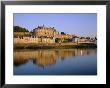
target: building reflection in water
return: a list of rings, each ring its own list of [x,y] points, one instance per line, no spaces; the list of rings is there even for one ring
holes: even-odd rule
[[[74,57],[78,56],[93,55],[97,53],[97,49],[51,49],[49,50],[20,50],[14,51],[14,66],[18,66],[22,65],[26,63],[30,60],[32,60],[34,64],[36,64],[41,67],[45,67],[46,66],[55,64],[59,58],[60,59],[63,60],[71,58],[74,59]]]

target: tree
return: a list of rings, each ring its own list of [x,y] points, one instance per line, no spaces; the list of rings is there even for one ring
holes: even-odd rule
[[[13,29],[14,27],[14,32],[29,32],[28,29],[20,27],[21,26],[14,26]]]
[[[58,43],[62,40],[60,38],[56,38],[55,41],[57,43]]]
[[[65,35],[64,31],[63,33],[62,31],[61,34]]]

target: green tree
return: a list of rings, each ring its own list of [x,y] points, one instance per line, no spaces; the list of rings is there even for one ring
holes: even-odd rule
[[[21,26],[15,26],[13,28],[15,33],[16,32],[29,32],[28,29],[20,27]]]
[[[60,38],[56,38],[55,41],[57,43],[58,43],[62,40]]]
[[[61,34],[65,35],[64,31],[63,33],[62,31]]]

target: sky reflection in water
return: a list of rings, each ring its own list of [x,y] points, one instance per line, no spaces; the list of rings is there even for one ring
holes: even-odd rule
[[[14,75],[97,75],[97,49],[51,49],[49,50],[23,50],[15,51],[14,54]]]

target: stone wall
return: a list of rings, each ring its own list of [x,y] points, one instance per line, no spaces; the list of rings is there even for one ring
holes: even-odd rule
[[[38,38],[34,38],[26,37],[21,38],[23,39],[19,38],[14,38],[14,43],[38,43]]]
[[[55,43],[55,39],[53,38],[45,38],[41,37],[43,38],[33,37],[24,37],[22,38],[14,38],[14,44],[17,43]]]

